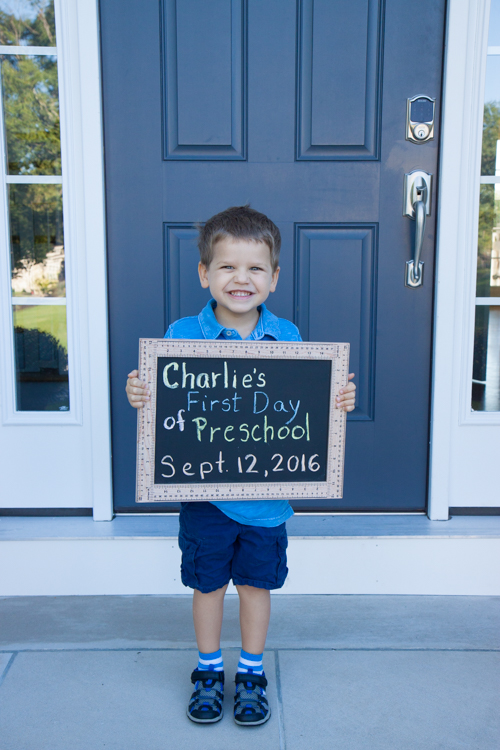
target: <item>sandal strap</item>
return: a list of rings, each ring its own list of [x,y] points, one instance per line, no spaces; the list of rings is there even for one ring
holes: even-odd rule
[[[223,694],[219,691],[213,688],[212,692],[216,694],[213,696],[207,696],[206,693],[207,691],[204,689],[199,689],[194,691],[191,696],[191,700],[195,699],[197,700],[199,699],[206,700],[216,699],[222,702],[223,698]]]
[[[268,702],[265,696],[260,696],[254,699],[242,698],[241,697],[235,700],[234,707],[236,713],[240,707],[250,707],[249,704],[255,704],[258,709],[268,708]],[[256,710],[253,705],[250,706],[254,710]]]
[[[222,710],[222,703],[218,698],[214,697],[201,697],[199,696],[195,698],[193,694],[190,699],[189,708],[190,712],[199,708],[204,705],[209,707],[213,709],[217,709],[220,713]]]
[[[194,685],[198,681],[204,682],[208,680],[211,680],[219,682],[223,685],[224,683],[224,671],[194,670],[191,675],[191,681]]]
[[[236,686],[240,683],[250,683],[254,686],[260,686],[264,688],[267,686],[268,682],[265,676],[252,673],[237,673],[235,679]]]

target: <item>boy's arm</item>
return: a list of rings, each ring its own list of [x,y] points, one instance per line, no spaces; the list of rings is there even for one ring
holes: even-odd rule
[[[142,408],[145,402],[150,401],[150,393],[146,386],[146,384],[138,378],[138,370],[134,370],[128,374],[127,379],[126,390],[128,401],[135,408]]]

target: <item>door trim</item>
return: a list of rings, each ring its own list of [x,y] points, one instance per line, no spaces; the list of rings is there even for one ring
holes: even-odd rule
[[[499,415],[485,415],[472,425],[470,417],[470,397],[474,324],[478,205],[485,72],[490,0],[448,0],[445,55],[437,246],[432,391],[428,515],[433,520],[448,520],[450,506],[494,505],[492,467],[486,448],[492,445],[492,430],[498,431]],[[468,426],[463,425],[464,405],[468,404]],[[479,422],[490,422],[488,428]]]

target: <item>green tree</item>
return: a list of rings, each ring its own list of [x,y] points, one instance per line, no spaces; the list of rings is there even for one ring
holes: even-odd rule
[[[8,173],[22,175],[61,175],[60,133],[57,60],[55,56],[39,56],[7,54],[0,57]],[[62,193],[60,185],[35,184],[27,185],[13,185],[9,185],[9,203],[11,250],[11,264],[13,272],[45,261],[47,254],[57,245],[63,245]],[[19,2],[3,0],[0,15],[0,44],[14,46],[42,46],[54,46],[56,41],[53,0],[25,0]],[[64,267],[57,286],[64,286]]]
[[[55,46],[56,42],[54,8],[54,0],[25,0],[20,7],[16,2],[3,3],[4,7],[10,5],[12,12],[10,13],[0,10],[0,44],[18,46],[24,45],[37,46]]]
[[[38,263],[44,261],[48,252],[52,250],[54,246],[63,244],[62,194],[61,185],[39,184],[30,184],[26,185],[9,185],[9,198],[12,264],[13,269],[23,268],[23,261],[29,260]]]
[[[4,116],[6,135],[8,170],[9,174],[37,174],[52,175],[61,173],[60,134],[57,62],[53,56],[4,55],[1,63]]]
[[[495,186],[482,184],[480,188],[479,222],[478,231],[477,296],[490,296],[490,283],[492,240],[492,233],[494,228],[500,226],[500,221],[498,201],[495,201]],[[497,143],[500,139],[500,102],[492,101],[486,103],[484,109],[482,155],[481,174],[488,176],[495,174],[497,150]]]
[[[495,175],[495,169],[497,142],[500,138],[500,102],[496,101],[491,101],[486,103],[484,108],[483,129],[482,152],[481,174],[488,176]]]

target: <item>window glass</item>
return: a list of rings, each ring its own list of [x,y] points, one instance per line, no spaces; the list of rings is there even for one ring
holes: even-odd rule
[[[3,107],[7,158],[7,173],[14,175],[61,175],[61,158],[57,66],[56,58],[52,56],[4,55],[1,59]]]
[[[485,103],[492,102],[500,103],[500,55],[488,55],[486,69],[485,88],[484,99]]]
[[[476,297],[500,297],[500,183],[496,184],[481,184],[480,189],[480,198],[478,244],[477,286],[476,291]]]
[[[65,278],[62,197],[61,185],[45,184],[10,184],[9,190],[12,290],[13,297],[31,296],[44,297],[65,297]]]
[[[0,44],[16,46],[56,46],[56,40],[54,10],[54,0],[0,0]]]
[[[490,18],[489,25],[489,31],[488,46],[500,46],[500,0],[491,0]]]
[[[481,174],[484,176],[494,176],[497,172],[500,177],[499,147],[500,139],[500,101],[490,101],[485,104],[483,120],[483,134],[482,151]]]
[[[500,0],[492,0],[490,14],[488,50],[485,85],[479,211],[477,275],[476,282],[476,303],[472,384],[472,411],[500,411]]]
[[[67,411],[69,407],[68,362],[67,348],[66,311],[65,305],[13,305],[13,314],[15,349],[17,411]]]
[[[15,386],[15,410],[22,412],[65,412],[70,408],[63,210],[57,51],[53,0],[0,0],[0,43],[3,47],[0,57],[0,81],[3,131],[0,136],[4,149],[4,158],[0,159],[0,174],[6,184],[10,254],[12,319],[14,347],[12,357]]]
[[[478,411],[500,411],[500,306],[478,306],[476,308],[473,379],[472,392],[472,409]]]

